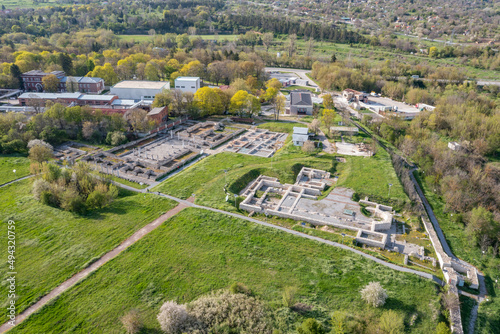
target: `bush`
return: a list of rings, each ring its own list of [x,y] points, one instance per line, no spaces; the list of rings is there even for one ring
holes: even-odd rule
[[[285,288],[282,295],[283,299],[283,302],[284,306],[290,308],[295,305],[296,300],[295,297],[297,290],[295,287],[290,287],[286,287]]]
[[[61,201],[60,205],[64,210],[81,214],[85,212],[86,210],[85,202],[84,202],[82,197],[80,196],[76,190],[72,189],[68,189],[68,190],[64,192],[63,196],[61,197]]]
[[[50,192],[50,183],[42,179],[39,179],[35,180],[32,187],[32,191],[34,198],[40,201],[43,192]]]
[[[310,154],[314,152],[315,151],[315,147],[313,142],[309,140],[308,140],[303,144],[302,149],[302,151],[305,153]]]
[[[403,316],[392,310],[383,313],[380,319],[380,325],[379,323],[380,328],[385,332],[383,333],[392,334],[399,334],[404,332],[404,320]]]
[[[121,321],[124,327],[128,334],[134,334],[139,333],[139,332],[143,326],[142,320],[141,318],[138,310],[133,309],[121,318]]]
[[[383,289],[379,282],[371,282],[361,290],[361,295],[363,300],[369,304],[375,307],[379,307],[384,305],[387,298],[387,294],[385,289]]]
[[[235,282],[230,287],[230,292],[233,294],[237,294],[239,293],[247,295],[251,295],[251,290],[247,288],[244,284]]]
[[[202,297],[192,302],[188,306],[188,310],[189,314],[198,320],[197,326],[202,326],[212,332],[220,332],[214,329],[224,329],[223,333],[230,333],[236,330],[248,333],[271,333],[270,322],[264,306],[259,301],[252,297],[242,294],[232,294],[227,291],[222,293],[217,293]]]
[[[323,334],[324,332],[323,328],[322,328],[321,324],[314,319],[312,318],[308,318],[297,328],[297,332],[300,334]]]
[[[59,205],[59,201],[57,197],[53,194],[51,190],[47,191],[43,191],[40,196],[40,200],[42,204],[51,206],[56,207],[60,206]]]
[[[451,330],[450,330],[445,322],[440,322],[436,328],[436,334],[451,334]]]
[[[161,328],[165,333],[174,334],[180,333],[187,327],[188,323],[189,316],[186,310],[186,306],[177,304],[173,301],[168,301],[161,306],[160,311],[157,317],[158,321],[160,324]]]

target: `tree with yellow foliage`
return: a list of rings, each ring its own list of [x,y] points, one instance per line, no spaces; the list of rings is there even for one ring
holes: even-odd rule
[[[202,87],[195,93],[194,98],[196,104],[200,111],[200,116],[212,115],[217,114],[222,112],[223,108],[220,96],[214,88],[206,87]]]

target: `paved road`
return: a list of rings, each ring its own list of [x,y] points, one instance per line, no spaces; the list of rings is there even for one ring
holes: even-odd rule
[[[3,187],[7,186],[13,183],[26,179],[33,177],[35,175],[29,175],[27,176],[13,180],[8,182],[1,185],[0,184],[0,188]]]
[[[309,86],[313,87],[314,88],[319,88],[319,87],[313,80],[309,78],[306,74],[311,72],[311,70],[297,69],[285,68],[269,67],[265,67],[265,71],[267,72],[271,71],[275,71],[292,72],[302,79],[307,80],[308,80]]]

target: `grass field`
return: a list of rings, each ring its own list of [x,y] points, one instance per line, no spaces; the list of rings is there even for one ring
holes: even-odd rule
[[[29,159],[24,156],[18,155],[0,155],[0,185],[22,177],[26,176],[30,174],[30,163]],[[13,170],[17,170],[14,174]]]
[[[70,5],[61,3],[55,0],[45,0],[45,2],[35,2],[31,0],[0,0],[0,8],[2,4],[3,5],[7,8],[30,8],[41,7],[59,5],[61,6]]]
[[[12,184],[0,190],[0,215],[5,226],[8,219],[15,221],[16,247],[17,293],[19,297],[17,304],[18,311],[21,311],[69,277],[86,267],[89,263],[115,247],[134,232],[175,206],[175,202],[149,194],[137,194],[121,190],[119,198],[107,208],[82,216],[41,204],[33,198],[30,192],[32,180],[28,179]],[[5,273],[9,271],[6,260],[0,263],[0,275],[5,278]],[[0,233],[0,243],[7,245],[7,233]],[[6,293],[2,298],[2,306],[6,301]],[[1,321],[7,321],[3,312]],[[2,256],[8,256],[5,251]]]
[[[169,300],[185,303],[211,291],[228,287],[234,282],[241,282],[251,289],[256,296],[266,302],[275,320],[274,326],[284,333],[293,333],[298,323],[309,317],[317,318],[329,329],[330,312],[342,310],[363,316],[370,314],[375,321],[384,311],[393,310],[405,317],[406,332],[431,333],[441,319],[436,284],[413,275],[395,272],[349,252],[242,221],[228,216],[195,209],[185,209],[131,247],[126,251],[27,320],[14,328],[11,333],[124,333],[119,318],[134,307],[141,312],[145,327],[140,333],[160,333],[156,315],[162,303]],[[378,309],[367,307],[359,295],[359,290],[370,281],[379,281],[388,292],[389,297],[385,306]],[[300,314],[282,306],[282,290],[288,286],[298,287],[297,301],[310,306],[311,310]],[[417,314],[417,320],[413,326],[408,326],[412,314]]]
[[[453,222],[451,213],[446,212],[444,201],[434,192],[430,188],[426,182],[422,180],[422,176],[415,172],[415,175],[423,187],[424,192],[439,222],[440,226],[453,253],[460,258],[470,263],[475,266],[485,274],[486,285],[490,301],[485,303],[481,303],[479,307],[478,316],[475,332],[483,334],[490,333],[500,333],[500,294],[500,285],[495,283],[495,279],[500,281],[500,259],[490,254],[483,255],[478,247],[471,243],[471,239],[467,236],[464,230],[464,224]]]

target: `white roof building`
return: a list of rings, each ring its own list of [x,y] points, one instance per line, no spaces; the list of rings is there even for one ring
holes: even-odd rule
[[[122,81],[111,87],[110,92],[111,94],[116,95],[121,99],[146,100],[153,100],[156,94],[160,93],[162,90],[166,89],[166,90],[170,89],[170,83],[167,81],[147,81],[125,80],[127,81]]]
[[[189,92],[196,93],[196,92],[200,87],[200,78],[198,77],[179,77],[175,79],[175,89],[181,90],[183,92]]]
[[[308,128],[300,127],[294,127],[293,129],[294,131],[292,137],[293,144],[296,146],[303,146],[304,143],[308,140],[309,140],[309,133]]]

